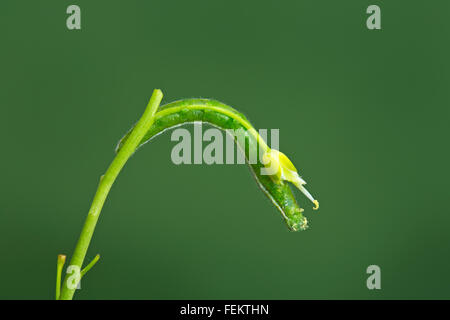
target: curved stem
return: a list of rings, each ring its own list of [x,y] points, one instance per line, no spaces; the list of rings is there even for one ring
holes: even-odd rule
[[[73,255],[70,262],[69,266],[76,266],[80,270],[89,246],[100,213],[109,192],[115,180],[128,159],[133,153],[146,132],[147,132],[153,123],[155,114],[163,97],[161,90],[155,89],[150,100],[148,105],[141,118],[136,125],[125,143],[110,165],[105,174],[101,177],[99,185],[84,225]],[[68,300],[72,299],[76,289],[68,286],[69,275],[66,275],[63,285],[60,300]]]

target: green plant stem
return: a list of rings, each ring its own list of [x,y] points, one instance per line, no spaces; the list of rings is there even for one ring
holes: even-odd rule
[[[94,258],[80,273],[80,279],[95,265],[100,258],[100,256],[98,253]]]
[[[102,208],[109,192],[115,180],[123,167],[153,123],[155,114],[163,97],[161,90],[155,89],[144,113],[134,128],[126,142],[114,159],[104,175],[101,177],[99,185],[84,225],[73,255],[70,262],[69,266],[77,266],[80,270],[85,257]],[[60,300],[71,300],[75,292],[75,288],[72,289],[68,287],[68,283],[69,275],[66,275],[63,285]]]
[[[59,254],[57,258],[57,268],[56,287],[56,300],[59,300],[61,288],[61,278],[63,267],[65,263],[66,259],[66,257],[67,256]]]

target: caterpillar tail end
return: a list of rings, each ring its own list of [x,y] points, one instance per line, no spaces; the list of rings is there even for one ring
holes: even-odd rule
[[[304,210],[300,208],[298,208],[295,212],[290,215],[287,216],[285,220],[290,230],[295,232],[296,231],[304,231],[308,229],[309,227],[307,218],[302,214]]]
[[[316,206],[312,209],[314,210],[318,210],[319,208],[319,203],[316,199],[315,201],[314,199],[313,204]]]
[[[301,231],[305,231],[306,230],[309,228],[308,221],[306,217],[302,217],[304,218],[302,219],[299,226]]]

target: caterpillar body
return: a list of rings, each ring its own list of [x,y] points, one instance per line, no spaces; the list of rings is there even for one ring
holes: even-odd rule
[[[293,183],[313,201],[317,209],[318,203],[303,187],[304,182],[297,174],[295,168],[286,156],[282,154],[284,161],[279,162],[281,167],[286,162],[285,177],[266,175],[261,173],[261,169],[268,165],[259,159],[249,163],[249,154],[256,148],[269,156],[272,151],[244,115],[233,108],[216,100],[208,99],[184,99],[161,106],[155,115],[153,124],[138,144],[138,148],[166,130],[185,124],[196,122],[206,123],[224,130],[243,130],[245,139],[239,139],[235,137],[235,141],[244,153],[248,164],[258,185],[280,212],[289,229],[293,231],[304,230],[308,227],[307,220],[297,202],[287,181]],[[117,153],[125,142],[133,128],[119,141],[116,149]],[[294,179],[289,178],[292,174],[296,175]]]

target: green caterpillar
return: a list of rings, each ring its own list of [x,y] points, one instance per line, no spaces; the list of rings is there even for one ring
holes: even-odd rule
[[[100,214],[109,192],[115,180],[129,158],[135,151],[139,147],[157,135],[168,129],[191,122],[204,122],[228,131],[230,128],[234,132],[238,131],[242,134],[234,136],[236,143],[241,148],[259,186],[279,210],[284,218],[289,228],[294,231],[304,230],[308,227],[307,220],[302,214],[303,210],[298,205],[287,182],[291,182],[305,194],[315,205],[314,209],[318,209],[319,204],[304,187],[305,182],[299,175],[291,161],[282,153],[268,147],[264,140],[245,117],[234,109],[218,101],[205,99],[193,99],[177,101],[164,106],[157,112],[158,108],[163,97],[162,90],[155,89],[145,110],[138,122],[120,141],[116,149],[117,154],[106,171],[101,177],[99,184],[70,262],[70,267],[73,273],[68,272],[61,286],[61,280],[62,272],[65,261],[65,255],[58,255],[57,263],[56,300],[68,300],[72,299],[76,289],[76,285],[80,279],[99,260],[99,254],[85,268],[81,269]],[[256,154],[256,159],[251,157],[256,149],[261,157]]]
[[[308,227],[307,219],[302,214],[304,210],[299,207],[287,182],[291,182],[305,194],[315,205],[314,209],[318,209],[318,203],[304,187],[305,182],[301,179],[292,163],[283,153],[269,148],[266,143],[244,115],[232,108],[216,100],[204,99],[186,99],[173,102],[160,107],[155,116],[153,124],[138,144],[138,148],[166,130],[185,124],[195,122],[203,122],[225,130],[243,130],[245,139],[234,138],[239,147],[243,150],[248,164],[259,186],[281,213],[289,229],[293,231],[304,230]],[[248,162],[250,152],[256,147],[265,155],[253,164]],[[263,175],[260,170],[269,166],[277,167],[276,173],[271,175]],[[118,153],[130,134],[133,128],[118,142],[116,150]]]

